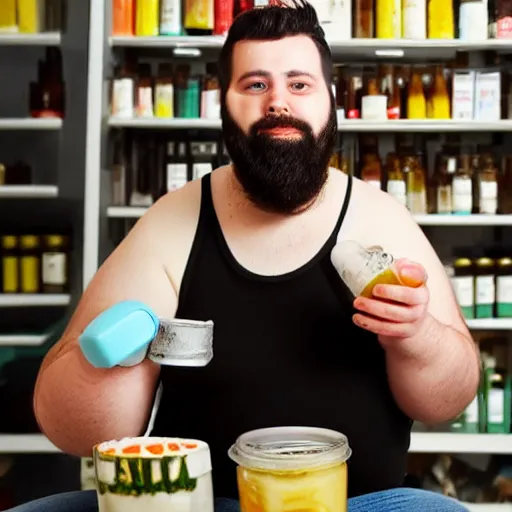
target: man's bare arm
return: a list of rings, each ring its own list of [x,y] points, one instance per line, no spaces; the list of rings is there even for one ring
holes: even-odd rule
[[[54,444],[66,452],[81,456],[90,455],[92,446],[99,441],[126,436],[140,435],[145,430],[152,408],[154,394],[159,376],[159,366],[147,360],[136,366],[128,368],[98,369],[91,366],[84,358],[79,347],[78,338],[88,324],[100,313],[116,303],[126,300],[139,300],[151,307],[159,316],[174,317],[177,305],[177,294],[164,268],[163,257],[165,247],[163,240],[168,231],[164,225],[169,216],[162,210],[166,207],[161,200],[142,218],[100,268],[85,292],[63,336],[47,355],[41,367],[36,384],[34,406],[37,419],[42,430]]]

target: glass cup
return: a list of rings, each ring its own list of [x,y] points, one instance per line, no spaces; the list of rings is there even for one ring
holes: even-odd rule
[[[214,512],[214,504],[211,459],[209,446],[202,441],[174,438],[136,437],[104,442],[94,447],[94,463],[99,512],[139,512],[143,510],[150,512]]]
[[[237,480],[240,500],[241,512],[347,512],[347,461],[352,454],[346,436],[338,432],[322,428],[302,427],[277,427],[251,431],[240,436],[228,452],[231,459],[237,463]]]
[[[407,284],[401,282],[396,273],[394,264],[395,262],[394,257],[389,253],[385,252],[383,248],[379,246],[374,246],[367,249],[355,241],[347,240],[337,242],[331,253],[331,261],[342,279],[354,296],[372,297],[372,292],[375,285],[380,284],[392,284],[396,285]]]

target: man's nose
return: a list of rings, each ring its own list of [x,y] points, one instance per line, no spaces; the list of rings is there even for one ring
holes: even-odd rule
[[[272,116],[290,115],[290,109],[283,92],[275,90],[273,91],[268,103],[267,108],[267,115]]]

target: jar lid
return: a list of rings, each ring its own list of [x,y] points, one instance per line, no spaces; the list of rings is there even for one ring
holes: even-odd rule
[[[231,446],[228,452],[229,457],[239,465],[248,468],[266,470],[296,470],[311,469],[346,462],[350,457],[352,452],[345,435],[330,429],[307,427],[276,427],[251,431],[239,436],[235,444]]]

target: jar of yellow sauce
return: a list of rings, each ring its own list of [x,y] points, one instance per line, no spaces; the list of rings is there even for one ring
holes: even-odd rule
[[[251,431],[240,436],[229,450],[229,457],[238,464],[237,475],[241,512],[261,512],[325,510],[340,512],[347,512],[347,461],[352,453],[345,435],[328,429],[307,427],[277,427]]]

